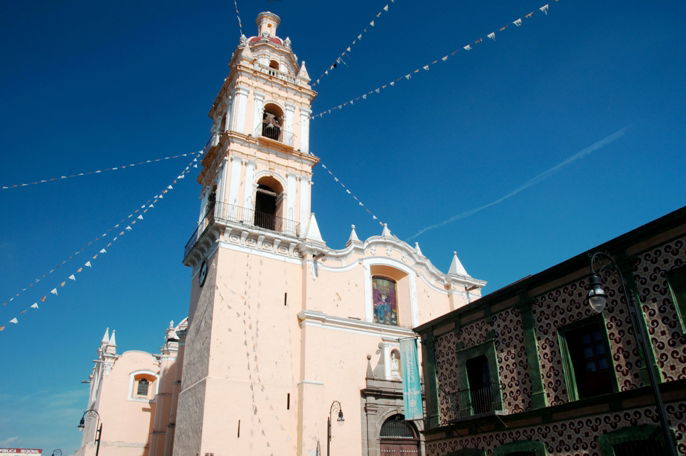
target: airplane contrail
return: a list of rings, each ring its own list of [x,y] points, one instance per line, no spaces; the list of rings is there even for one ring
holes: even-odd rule
[[[451,223],[468,217],[500,203],[541,182],[563,168],[614,142],[624,136],[629,126],[627,126],[586,147],[554,166],[539,174],[500,198],[481,206],[457,214],[435,224],[429,225],[421,229],[407,239],[409,241],[418,237],[428,231],[447,225]]]

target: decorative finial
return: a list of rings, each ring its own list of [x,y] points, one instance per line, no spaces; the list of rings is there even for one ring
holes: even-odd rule
[[[347,242],[346,241],[346,246],[352,243],[356,243],[360,242],[356,232],[355,225],[351,225],[351,230],[349,238]]]
[[[423,252],[421,250],[418,242],[415,242],[415,251],[418,255],[423,256]]]

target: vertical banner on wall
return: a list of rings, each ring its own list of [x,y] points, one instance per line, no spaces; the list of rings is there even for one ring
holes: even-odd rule
[[[402,368],[402,375],[403,397],[405,420],[423,419],[423,412],[421,386],[419,371],[417,346],[417,342],[416,338],[400,339],[400,348]]]

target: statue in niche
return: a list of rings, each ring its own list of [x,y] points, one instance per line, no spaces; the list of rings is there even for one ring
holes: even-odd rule
[[[391,379],[401,379],[400,356],[397,350],[393,350],[391,353]]]

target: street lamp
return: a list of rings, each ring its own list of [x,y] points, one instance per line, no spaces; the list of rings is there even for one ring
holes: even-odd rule
[[[330,408],[330,412],[327,418],[327,456],[330,456],[330,444],[332,437],[332,426],[331,422],[333,413],[336,408],[338,409],[338,413],[337,420],[339,422],[344,422],[344,418],[341,405],[339,401],[336,400],[332,402]]]
[[[617,273],[624,291],[634,333],[642,358],[646,362],[648,374],[658,413],[664,440],[669,455],[677,456],[673,439],[670,431],[665,409],[661,394],[659,390],[659,383],[652,365],[649,361],[649,337],[645,326],[639,318],[636,308],[637,301],[631,288],[628,287],[621,270],[616,261],[609,253],[601,251],[593,253],[590,257],[591,274],[587,296],[588,305],[597,313],[602,313],[606,306],[607,300],[607,295],[602,285],[601,274],[606,271],[613,271]],[[601,258],[607,259],[607,263],[596,269],[596,261]]]
[[[96,426],[99,422],[96,432],[96,437],[94,441],[97,443],[95,456],[99,456],[99,451],[103,425],[99,413],[93,409],[89,409],[84,412],[80,421],[77,427],[82,431],[85,427],[85,423],[86,419],[90,418],[97,417]]]

